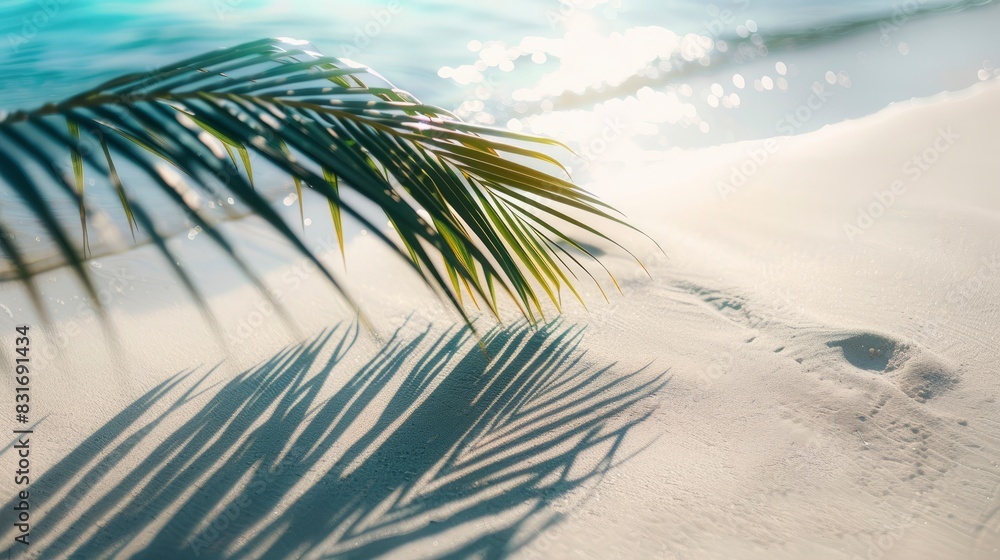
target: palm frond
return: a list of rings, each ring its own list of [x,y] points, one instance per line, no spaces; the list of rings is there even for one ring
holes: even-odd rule
[[[542,151],[546,146],[566,148],[556,141],[463,122],[443,109],[425,105],[366,66],[313,52],[304,41],[265,39],[200,55],[148,73],[124,75],[58,103],[0,117],[0,172],[99,307],[87,268],[88,220],[97,210],[85,187],[95,176],[113,187],[134,241],[151,243],[163,255],[191,296],[207,311],[202,295],[157,227],[148,194],[155,190],[187,219],[206,233],[263,293],[268,291],[199,199],[233,198],[260,218],[317,267],[350,302],[344,287],[276,210],[254,180],[251,155],[292,178],[302,206],[306,190],[325,197],[342,252],[344,245],[343,215],[350,216],[404,258],[469,322],[463,293],[498,315],[497,288],[511,296],[528,319],[542,318],[545,300],[560,308],[563,287],[579,298],[574,272],[563,256],[591,275],[564,246],[592,257],[566,230],[568,226],[611,241],[593,221],[628,225],[615,211],[573,183],[558,160]],[[36,305],[42,305],[31,278],[39,272],[6,223],[0,223],[0,279],[26,282]],[[65,225],[49,208],[51,196],[64,198],[81,209],[82,244],[70,238]],[[395,233],[383,231],[359,205],[342,197],[347,189],[383,212]],[[118,172],[123,164],[143,179],[126,183]],[[60,168],[61,149],[70,154],[72,175]],[[83,149],[94,142],[101,150]]]

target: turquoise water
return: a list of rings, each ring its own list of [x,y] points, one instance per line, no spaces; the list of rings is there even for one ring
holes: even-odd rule
[[[961,87],[963,80],[952,79],[957,67],[967,66],[964,82],[973,83],[993,45],[998,19],[996,9],[982,9],[983,29],[971,29],[946,21],[951,12],[990,2],[895,0],[828,2],[792,0],[718,0],[713,4],[692,1],[622,0],[515,0],[487,3],[429,0],[414,2],[351,1],[347,2],[236,0],[186,0],[143,2],[101,2],[81,0],[34,0],[0,3],[0,107],[17,108],[61,98],[118,73],[148,68],[206,50],[265,36],[286,36],[307,39],[328,55],[349,55],[373,66],[425,101],[455,107],[470,96],[470,89],[438,76],[441,66],[455,67],[475,60],[468,43],[498,41],[513,46],[526,37],[559,38],[581,20],[603,37],[645,25],[729,42],[729,54],[717,53],[708,66],[684,67],[635,84],[661,88],[682,83],[708,86],[735,66],[750,67],[766,58],[772,66],[777,55],[807,53],[811,62],[823,62],[837,73],[860,71],[859,57],[892,68],[893,87],[878,85],[857,102],[859,110],[832,111],[828,118],[815,120],[809,127],[871,111],[892,101]],[[751,114],[708,121],[730,133],[708,138],[711,143],[764,134]],[[489,79],[509,90],[531,82],[539,71],[519,71],[494,73]],[[602,100],[599,94],[581,99],[553,99],[554,104],[583,105]],[[762,102],[756,112],[765,111],[767,124],[783,103]],[[932,33],[910,38],[911,29],[933,20]],[[741,42],[753,47],[750,56],[733,59]],[[676,142],[682,145],[705,143],[703,138],[680,136]],[[512,114],[500,104],[492,110],[505,122]],[[899,54],[900,37],[907,38],[909,53]],[[757,35],[768,50],[762,56],[752,37]],[[604,94],[611,97],[635,93],[627,88]],[[838,50],[825,47],[837,39],[845,44]],[[740,25],[755,30],[741,38]],[[914,52],[924,42],[932,52]]]

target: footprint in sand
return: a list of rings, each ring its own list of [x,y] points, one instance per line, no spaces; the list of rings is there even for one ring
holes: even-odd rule
[[[840,338],[827,342],[827,346],[840,348],[846,361],[858,369],[876,372],[886,375],[908,396],[920,402],[926,402],[958,383],[960,377],[956,368],[927,350],[915,345],[902,342],[890,337],[868,332],[861,332],[844,338]]]
[[[893,337],[866,331],[841,332],[827,339],[826,346],[841,349],[843,357],[850,365],[860,370],[883,374],[909,397],[921,403],[926,402],[954,386],[960,379],[958,369],[933,353],[915,344],[903,342]],[[787,315],[792,312],[793,306],[788,305],[770,312],[760,312],[749,306],[744,298],[715,290],[690,282],[674,282],[675,289],[697,297],[720,314],[732,321],[757,331],[787,331],[788,319]],[[794,348],[780,343],[771,350],[775,353],[785,353],[787,348],[793,350],[788,354],[799,363],[803,363],[805,357],[797,354]],[[746,339],[746,343],[753,343],[759,337],[755,335]],[[796,337],[793,333],[788,340]]]

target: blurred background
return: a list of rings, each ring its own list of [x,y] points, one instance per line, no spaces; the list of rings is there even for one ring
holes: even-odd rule
[[[307,0],[182,0],[141,2],[100,2],[84,0],[25,0],[0,4],[0,108],[22,108],[61,98],[120,73],[146,69],[215,48],[267,36],[292,37],[311,41],[323,54],[349,58],[368,64],[424,101],[455,109],[464,119],[556,136],[575,145],[585,161],[635,159],[646,149],[685,148],[810,131],[840,120],[872,113],[895,101],[957,90],[1000,75],[999,8],[992,1],[856,0],[832,3],[815,0],[721,0],[708,4],[691,0],[512,0],[489,2],[371,0],[333,3]]]

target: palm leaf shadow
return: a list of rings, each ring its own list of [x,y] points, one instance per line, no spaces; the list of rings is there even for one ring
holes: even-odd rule
[[[377,354],[330,391],[359,333],[356,325],[339,327],[285,350],[216,389],[205,405],[158,442],[152,431],[198,400],[208,376],[192,381],[195,372],[185,372],[157,386],[102,427],[32,484],[33,510],[33,548],[44,557],[106,558],[129,552],[143,558],[294,557],[322,553],[339,558],[368,558],[395,552],[408,543],[441,537],[459,527],[471,528],[461,540],[442,548],[441,556],[500,558],[529,543],[526,527],[557,522],[544,506],[602,476],[615,462],[626,434],[650,413],[640,402],[667,384],[663,374],[614,372],[615,364],[594,368],[581,348],[582,329],[556,323],[538,331],[524,324],[490,332],[484,357],[467,328],[454,327],[436,335],[432,326],[413,336],[398,330]],[[171,398],[175,401],[160,414],[146,414],[153,404]],[[132,457],[142,443],[145,457]]]

